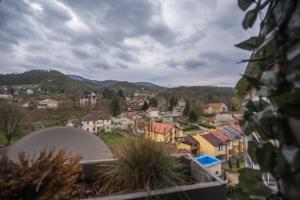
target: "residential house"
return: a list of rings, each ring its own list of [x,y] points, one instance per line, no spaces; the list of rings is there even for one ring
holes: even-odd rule
[[[44,99],[46,100],[42,100],[38,102],[38,104],[37,108],[40,109],[46,109],[44,108],[53,109],[57,109],[58,105],[58,101],[51,99]]]
[[[208,133],[204,134],[197,134],[192,136],[199,142],[200,146],[200,148],[198,154],[204,154],[208,155],[213,156],[223,161],[226,161],[226,144],[217,137],[211,133]]]
[[[25,102],[21,104],[21,107],[26,108],[28,108],[30,106],[30,102]]]
[[[131,128],[133,128],[134,124],[134,120],[132,120],[124,116],[119,116],[121,117],[112,118],[112,128],[115,129],[127,130]]]
[[[70,127],[74,127],[81,128],[81,125],[80,120],[76,119],[69,119],[65,124],[65,126]]]
[[[102,131],[104,132],[108,132],[112,130],[112,122],[108,115],[105,114],[100,111],[93,111],[91,112],[82,118],[81,122],[82,126],[81,128],[91,133],[98,133]]]
[[[159,108],[155,107],[151,107],[149,108],[148,108],[146,112],[146,116],[150,118],[156,118],[156,119],[160,117],[159,112]]]
[[[244,153],[244,136],[242,132],[241,131],[240,127],[237,125],[232,125],[228,127],[224,127],[222,130],[229,138],[230,136],[233,146],[233,156],[237,157],[241,157]]]
[[[26,89],[26,94],[31,95],[35,92],[31,89]]]
[[[200,146],[198,141],[191,135],[186,135],[188,136],[180,137],[178,138],[177,141],[178,142],[177,147],[179,149],[183,149],[188,150],[188,152],[194,155],[197,155]]]
[[[9,91],[8,93],[8,88],[4,86],[3,85],[0,89],[0,99],[12,99],[13,97]]]
[[[231,138],[225,134],[224,133],[221,129],[218,129],[210,132],[220,140],[222,141],[222,142],[225,146],[225,150],[226,156],[225,160],[228,161],[233,155],[233,144]]]
[[[81,106],[93,105],[97,105],[96,104],[98,100],[97,97],[95,93],[91,93],[91,94],[86,96],[82,98],[80,98],[80,102],[79,100]]]
[[[218,113],[227,112],[228,110],[227,106],[223,103],[209,103],[204,109],[204,113],[209,114]]]
[[[145,132],[148,137],[158,142],[173,143],[173,144],[177,142],[177,138],[182,137],[183,137],[183,131],[177,127],[171,124],[163,123],[153,122],[151,123],[145,127]]]

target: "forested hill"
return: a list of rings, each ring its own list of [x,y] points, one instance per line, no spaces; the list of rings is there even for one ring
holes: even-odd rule
[[[203,86],[190,86],[192,87],[180,86],[182,87],[177,87],[168,89],[157,94],[157,98],[163,98],[167,99],[171,97],[175,97],[178,99],[182,98],[197,101],[202,104],[205,104],[213,102],[223,102],[227,105],[229,105],[231,101],[232,97],[237,97],[236,93],[234,89],[229,87],[225,87]]]
[[[15,74],[0,74],[0,85],[26,85],[31,84],[40,85],[38,86],[42,88],[40,89],[46,90],[50,92],[65,92],[70,91],[75,89],[79,90],[80,89],[85,90],[89,89],[84,85],[79,82],[80,81],[73,80],[62,73],[58,71],[52,70],[32,70],[23,73]]]
[[[71,92],[75,90],[83,92],[97,91],[101,91],[106,88],[113,89],[111,90],[117,91],[121,89],[129,93],[141,92],[154,93],[164,90],[165,88],[151,83],[145,82],[132,82],[112,80],[106,80],[102,81],[94,80],[87,79],[79,76],[71,75],[66,75],[58,71],[52,70],[33,70],[22,73],[16,74],[0,74],[0,85],[24,85],[33,84],[38,85],[41,89],[46,90],[50,92]]]

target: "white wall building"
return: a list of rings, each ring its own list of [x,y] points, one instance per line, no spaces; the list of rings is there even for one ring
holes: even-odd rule
[[[39,109],[43,109],[47,108],[52,109],[56,109],[58,106],[58,101],[50,99],[44,99],[46,100],[39,101],[37,108]]]
[[[92,111],[92,112],[83,117],[81,121],[82,126],[81,128],[91,133],[107,132],[111,131],[113,126],[112,127],[112,122],[110,118],[106,115],[103,113],[99,111]]]

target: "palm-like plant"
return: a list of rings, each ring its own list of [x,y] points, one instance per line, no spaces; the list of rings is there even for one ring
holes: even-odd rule
[[[101,181],[102,185],[99,193],[104,194],[108,194],[121,192],[140,191],[148,191],[162,188],[170,186],[175,186],[184,184],[187,180],[187,168],[179,158],[171,156],[166,153],[161,145],[151,140],[144,137],[138,137],[134,138],[130,138],[123,146],[123,153],[120,159],[113,162],[109,162],[100,166],[99,167],[99,181]]]

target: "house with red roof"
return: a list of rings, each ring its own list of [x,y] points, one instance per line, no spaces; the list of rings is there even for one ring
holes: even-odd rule
[[[145,128],[145,132],[148,137],[158,142],[173,143],[173,144],[177,142],[177,138],[182,137],[183,137],[183,131],[179,128],[171,124],[165,123],[152,122],[147,126]]]
[[[227,106],[223,103],[209,103],[204,109],[204,113],[209,114],[218,113],[227,112],[228,110]]]

